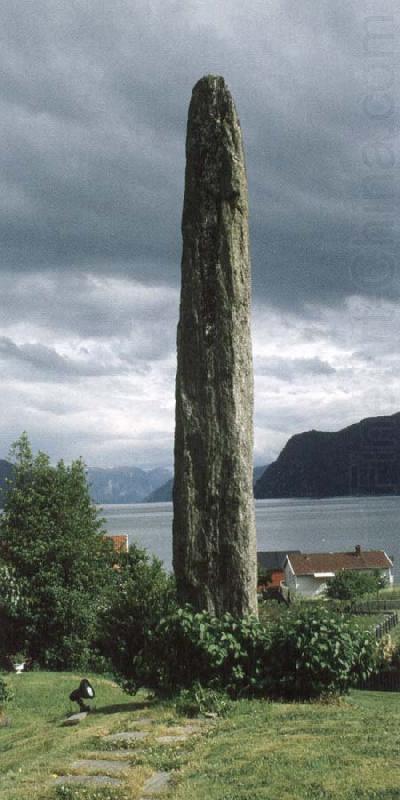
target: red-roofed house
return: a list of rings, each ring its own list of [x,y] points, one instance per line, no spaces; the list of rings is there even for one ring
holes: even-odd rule
[[[393,562],[384,551],[362,550],[358,544],[352,552],[332,553],[289,553],[285,563],[285,586],[290,590],[306,596],[316,596],[322,594],[326,589],[328,580],[334,577],[337,572],[344,570],[359,570],[370,572],[379,571],[389,585],[393,585]]]
[[[128,552],[128,535],[125,534],[121,535],[108,535],[105,537],[111,540],[113,544],[114,550],[119,553],[122,552]]]

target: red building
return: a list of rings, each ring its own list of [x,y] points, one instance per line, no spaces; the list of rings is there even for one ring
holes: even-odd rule
[[[285,576],[284,569],[285,564],[289,551],[262,551],[257,553],[258,579],[258,591],[274,589],[278,589]],[[300,551],[290,551],[291,552],[300,553]]]

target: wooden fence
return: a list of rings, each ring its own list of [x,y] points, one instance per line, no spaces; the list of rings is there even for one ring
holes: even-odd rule
[[[384,671],[370,677],[364,681],[360,681],[358,688],[376,691],[381,691],[400,692],[400,670]],[[388,614],[383,622],[375,626],[375,636],[378,641],[382,639],[385,634],[389,633],[391,629],[397,625],[399,621],[399,616],[397,612],[393,612]]]
[[[358,614],[370,614],[378,612],[387,611],[391,611],[395,609],[400,609],[400,599],[379,599],[377,600],[370,600],[359,603],[352,608],[353,613]]]
[[[381,691],[400,692],[400,671],[394,671],[392,672],[382,672],[372,676],[366,680],[359,683],[358,688],[373,691]]]
[[[378,641],[382,639],[385,634],[389,633],[391,629],[397,625],[399,621],[398,614],[397,612],[392,612],[391,614],[387,614],[385,620],[381,623],[375,626],[375,636]]]

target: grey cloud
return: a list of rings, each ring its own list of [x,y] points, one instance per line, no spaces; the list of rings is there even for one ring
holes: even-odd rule
[[[331,366],[328,362],[324,361],[317,357],[313,358],[284,358],[270,357],[263,359],[259,358],[255,360],[254,368],[257,376],[273,376],[285,381],[291,381],[297,378],[311,376],[330,376],[336,374],[336,369]]]
[[[291,433],[313,427],[337,429],[367,413],[393,411],[398,398],[396,345],[400,331],[395,302],[385,311],[383,298],[397,299],[400,284],[396,256],[399,245],[398,182],[398,112],[380,122],[367,117],[363,103],[369,90],[363,49],[367,9],[362,2],[250,0],[245,5],[223,0],[153,0],[149,3],[42,0],[1,2],[0,163],[0,355],[5,364],[1,438],[17,438],[21,421],[39,445],[67,458],[82,452],[90,463],[170,463],[172,450],[174,363],[181,244],[180,221],[183,196],[185,127],[191,88],[204,72],[224,74],[235,98],[243,126],[249,179],[255,330],[259,308],[279,309],[281,324],[273,317],[260,338],[256,427],[258,453],[276,453]],[[365,200],[363,180],[377,173],[389,175],[394,187],[388,202]],[[395,165],[380,169],[371,148],[375,142],[386,141]],[[263,358],[270,337],[280,358]],[[398,109],[400,84],[396,79],[390,91]],[[397,16],[397,5],[388,0],[382,13]],[[354,294],[362,296],[352,307],[346,298]],[[362,157],[369,146],[370,166]],[[389,222],[388,236],[380,221]]]
[[[363,240],[363,226],[370,218],[361,195],[362,177],[369,174],[361,153],[363,145],[394,133],[399,119],[377,125],[363,113],[362,100],[368,91],[362,55],[366,12],[361,0],[334,6],[304,2],[299,9],[289,2],[250,0],[245,10],[224,1],[216,8],[211,2],[154,2],[148,7],[120,2],[63,4],[39,0],[32,14],[23,2],[1,4],[3,25],[1,133],[4,146],[1,157],[0,228],[3,266],[19,270],[90,270],[176,286],[179,279],[180,227],[183,187],[185,122],[191,87],[205,71],[224,73],[237,100],[246,142],[252,217],[252,247],[255,296],[285,307],[299,307],[308,299],[334,303],[355,291],[373,295],[399,293],[396,283],[372,285],[350,267],[361,238],[363,259],[373,264],[377,249]],[[396,253],[400,230],[396,216],[389,248]],[[13,197],[12,209],[7,211],[7,196]],[[391,208],[399,202],[396,188]]]
[[[49,379],[57,380],[76,377],[93,377],[105,375],[119,374],[123,369],[108,366],[104,366],[90,362],[81,362],[62,356],[54,349],[39,343],[27,343],[18,345],[7,337],[0,337],[0,358],[27,365],[35,370],[34,379],[38,380],[38,372],[42,375],[43,379]]]
[[[128,360],[145,360],[151,358],[161,358],[175,348],[176,328],[178,313],[178,292],[167,287],[138,284],[127,280],[109,280],[104,276],[97,279],[96,275],[75,272],[64,275],[37,273],[26,276],[3,272],[0,299],[0,325],[3,330],[24,324],[37,328],[41,337],[70,335],[86,339],[108,339],[122,340],[121,356]]]

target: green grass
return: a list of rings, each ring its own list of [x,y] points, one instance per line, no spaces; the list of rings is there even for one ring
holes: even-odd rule
[[[113,682],[95,675],[89,677],[96,689],[95,712],[89,715],[83,724],[73,728],[62,727],[61,723],[68,714],[79,710],[70,703],[68,696],[72,689],[76,688],[82,676],[70,673],[57,673],[36,672],[19,675],[6,676],[7,684],[15,693],[15,699],[5,707],[5,714],[11,724],[0,727],[0,800],[36,800],[40,798],[54,797],[54,791],[49,787],[55,774],[62,774],[74,758],[83,757],[93,749],[98,736],[111,730],[125,728],[133,711],[139,709],[145,699],[144,695],[132,698],[122,692]]]
[[[355,692],[339,705],[268,703],[258,701],[238,703],[232,717],[220,724],[214,737],[199,746],[192,762],[186,769],[175,796],[176,800],[298,800],[393,800],[400,798],[400,766],[398,757],[400,742],[400,695],[368,692]]]
[[[0,728],[0,800],[84,800],[138,800],[143,782],[155,769],[174,770],[174,786],[168,798],[176,800],[400,800],[400,694],[355,692],[337,704],[308,703],[271,703],[264,701],[242,701],[235,703],[229,716],[213,725],[208,733],[180,745],[161,747],[150,741],[133,760],[134,768],[123,791],[111,789],[91,791],[76,788],[57,794],[51,786],[52,776],[67,771],[73,759],[96,754],[101,734],[133,727],[133,713],[138,712],[146,701],[144,693],[133,698],[123,694],[111,680],[89,675],[96,689],[96,710],[77,728],[62,728],[61,722],[72,708],[67,698],[82,676],[63,673],[30,673],[6,678],[16,697],[5,710],[11,724]],[[169,725],[179,722],[173,704],[153,702],[150,713],[157,721],[156,732],[165,732]]]

